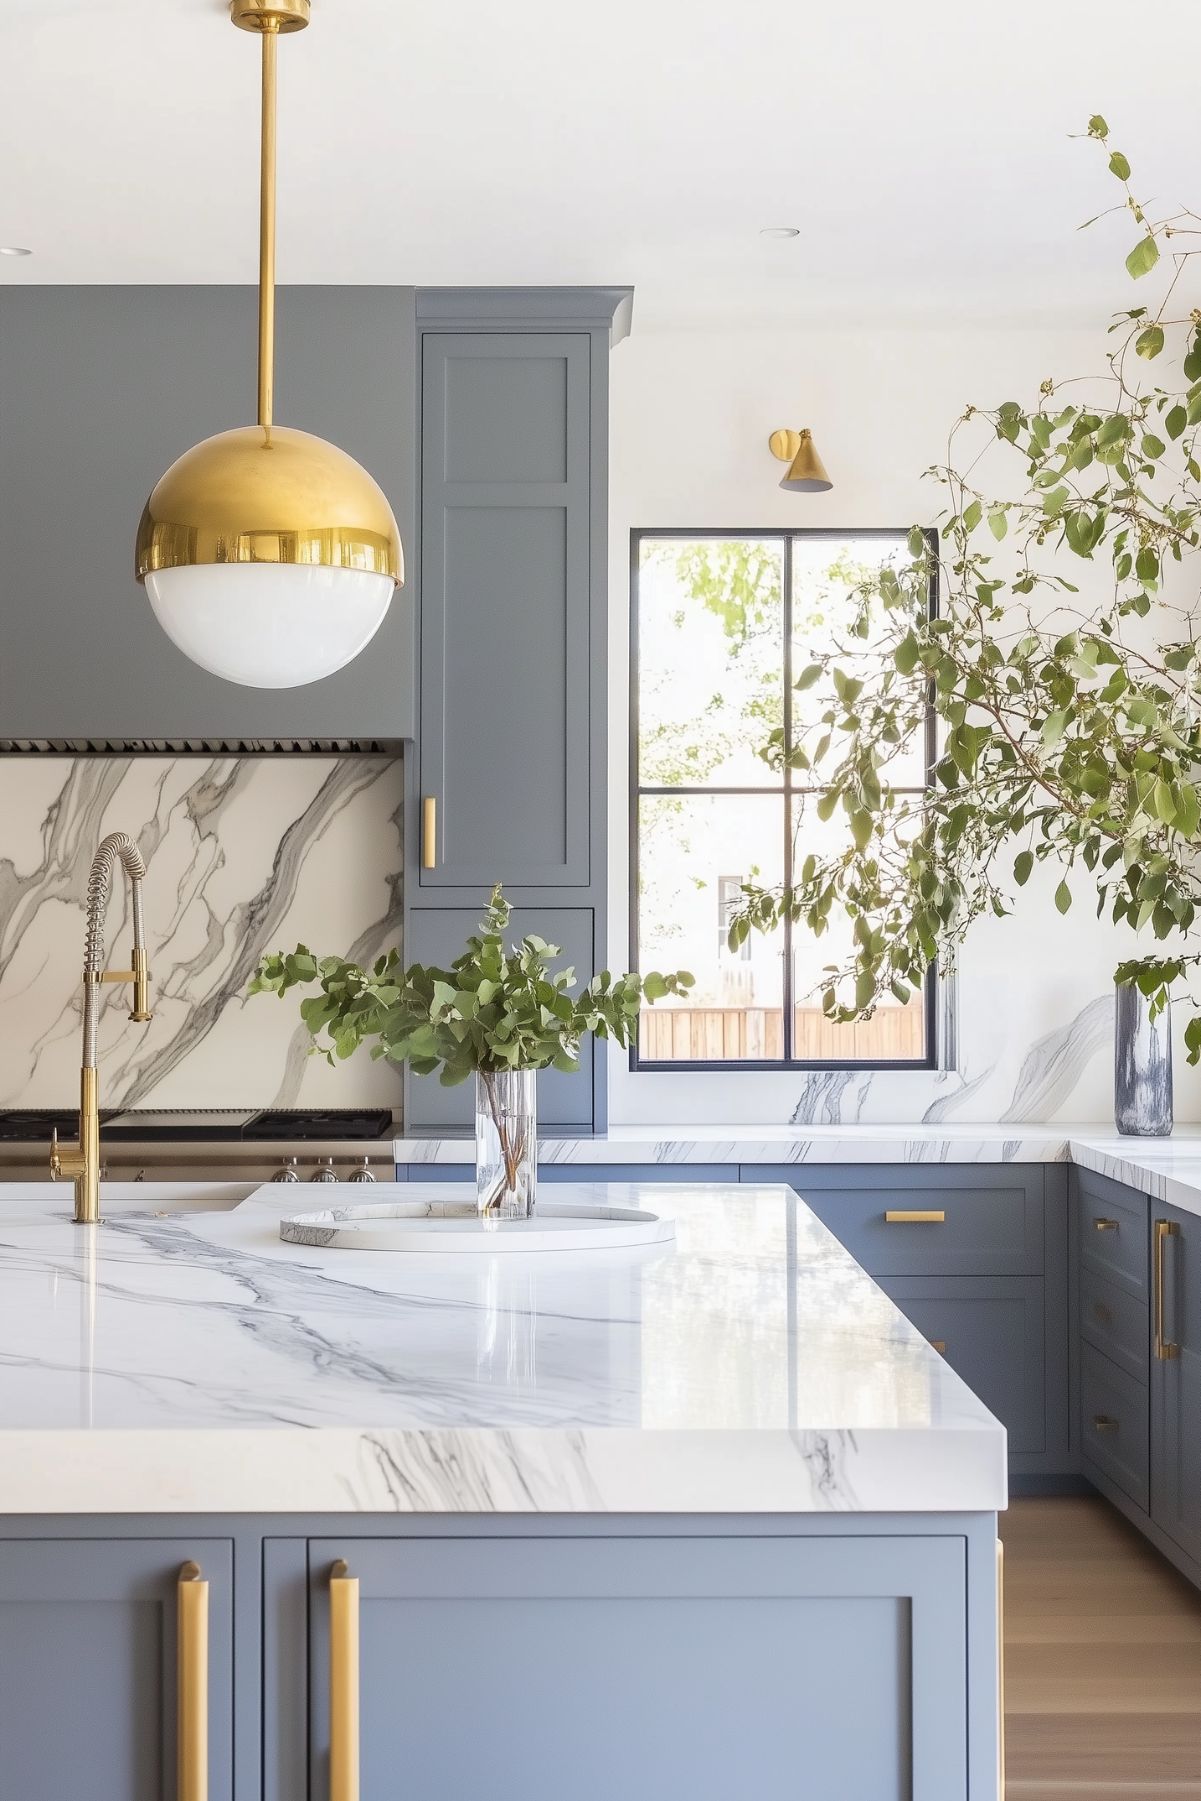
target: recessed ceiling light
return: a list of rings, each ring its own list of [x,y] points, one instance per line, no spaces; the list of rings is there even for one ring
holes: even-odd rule
[[[19,246],[0,246],[0,255],[8,257],[24,257],[32,255],[31,249]]]
[[[761,228],[760,235],[768,239],[779,240],[793,239],[800,235],[800,228],[788,226],[778,226],[776,227]]]

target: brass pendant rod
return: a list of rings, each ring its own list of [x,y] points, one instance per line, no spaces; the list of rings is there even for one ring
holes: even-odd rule
[[[275,20],[264,21],[262,32],[262,88],[261,121],[258,412],[259,426],[268,427],[273,423],[277,135],[276,112],[276,55],[279,27]]]

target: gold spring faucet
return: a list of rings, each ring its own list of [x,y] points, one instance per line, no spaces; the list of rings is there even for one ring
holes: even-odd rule
[[[79,1144],[60,1146],[56,1131],[51,1137],[50,1168],[53,1179],[69,1178],[74,1182],[74,1222],[94,1224],[99,1222],[100,1151],[97,1064],[98,989],[101,983],[133,982],[133,1004],[128,1018],[143,1024],[151,1019],[142,901],[142,880],[145,874],[145,863],[134,841],[123,831],[107,835],[98,848],[92,862],[87,886],[85,947],[83,977],[83,1016],[79,1132]],[[104,924],[114,868],[119,859],[130,885],[133,934],[132,969],[102,970]]]

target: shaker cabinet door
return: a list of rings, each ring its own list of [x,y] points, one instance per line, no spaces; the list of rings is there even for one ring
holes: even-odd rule
[[[195,1783],[207,1759],[207,1801],[232,1801],[232,1559],[229,1541],[66,1540],[0,1541],[0,1801],[178,1801],[205,1793]],[[207,1594],[182,1591],[189,1581],[208,1582]]]
[[[824,1537],[807,1539],[333,1539],[310,1542],[310,1801],[340,1794],[347,1770],[358,1770],[362,1796],[447,1801],[502,1795],[529,1801],[645,1801],[834,1796],[843,1801],[960,1801],[968,1794],[966,1584],[963,1538]]]
[[[590,336],[582,333],[427,333],[423,336],[420,783],[423,811],[422,888],[587,886],[589,881],[590,583],[591,529]]]
[[[1151,1519],[1189,1556],[1201,1564],[1201,1219],[1152,1200]]]

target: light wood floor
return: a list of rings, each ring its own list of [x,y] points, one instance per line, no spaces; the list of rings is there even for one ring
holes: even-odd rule
[[[1007,1801],[1201,1801],[1201,1596],[1106,1503],[1098,1499],[1015,1500],[1002,1520],[1006,1577],[1006,1659]]]

